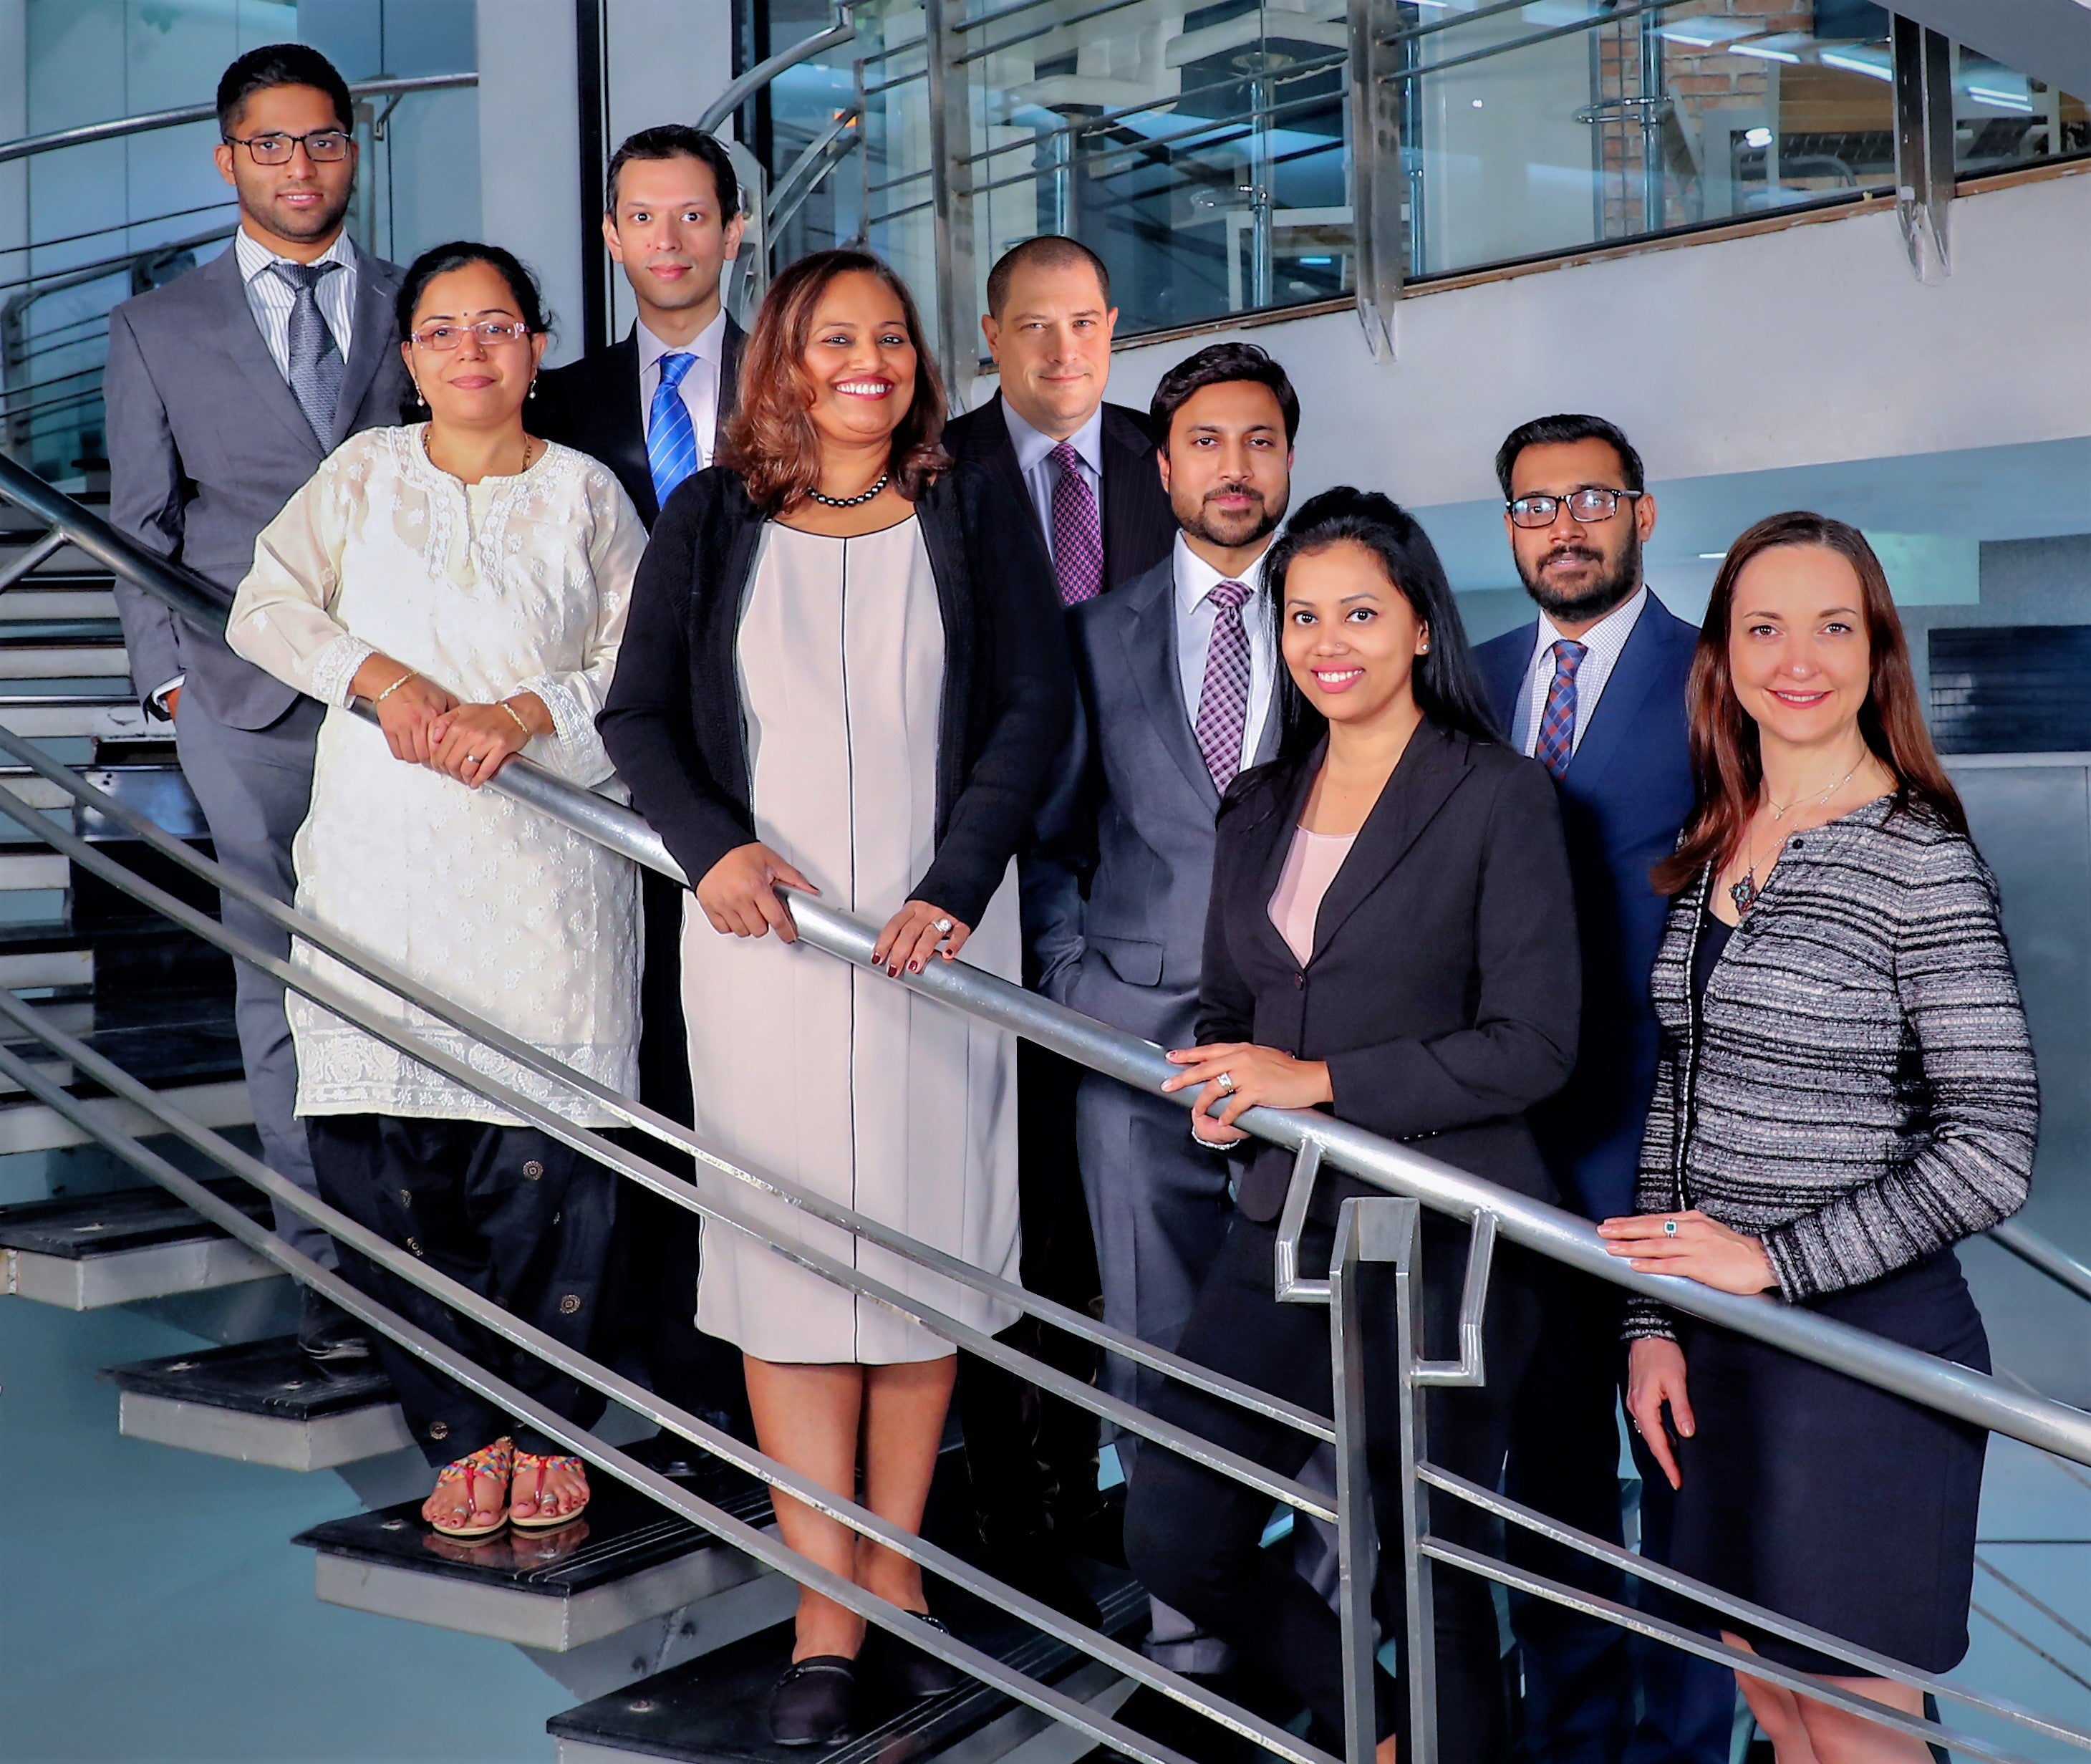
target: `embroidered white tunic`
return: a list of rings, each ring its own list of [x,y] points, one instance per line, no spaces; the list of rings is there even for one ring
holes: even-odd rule
[[[227,625],[234,651],[329,705],[318,740],[311,809],[293,844],[299,909],[579,1072],[632,1095],[636,1085],[638,921],[636,872],[629,862],[510,798],[394,758],[379,728],[349,712],[350,684],[364,660],[380,651],[472,703],[533,692],[550,711],[556,733],[530,740],[524,755],[570,782],[593,788],[613,778],[593,722],[613,674],[645,532],[614,476],[590,458],[554,444],[526,472],[467,486],[429,462],[423,425],[364,432],[339,447],[261,535]],[[371,1114],[516,1124],[520,1118],[293,992],[286,1002],[298,1056],[300,1115]],[[614,1125],[613,1117],[358,977],[300,940],[291,958],[426,1041],[583,1125]]]

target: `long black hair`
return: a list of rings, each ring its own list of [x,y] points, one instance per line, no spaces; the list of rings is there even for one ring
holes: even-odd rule
[[[1492,744],[1500,739],[1451,589],[1432,542],[1415,517],[1382,494],[1340,485],[1313,497],[1298,510],[1268,555],[1262,580],[1273,608],[1274,629],[1283,634],[1286,576],[1295,560],[1344,541],[1360,545],[1377,559],[1390,584],[1403,595],[1429,633],[1429,649],[1416,658],[1412,679],[1416,703],[1428,720],[1446,729]],[[1281,657],[1277,681],[1281,707],[1280,761],[1297,761],[1326,735],[1327,722],[1294,682]]]

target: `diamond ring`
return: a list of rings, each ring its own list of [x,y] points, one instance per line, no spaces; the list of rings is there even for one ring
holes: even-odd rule
[[[953,921],[948,917],[941,917],[933,921],[933,928],[942,935],[949,935],[955,928]]]
[[[1231,1073],[1223,1072],[1218,1075],[1214,1081],[1222,1093],[1231,1093],[1236,1089],[1236,1083]]]
[[[1678,1223],[1675,1218],[1665,1219],[1663,1228],[1665,1236],[1675,1238],[1678,1231]]]

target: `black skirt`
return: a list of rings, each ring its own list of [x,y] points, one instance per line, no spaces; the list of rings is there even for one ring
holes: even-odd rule
[[[1964,1657],[1986,1431],[1710,1325],[1679,1320],[1697,1434],[1678,1443],[1683,1486],[1677,1498],[1671,1564],[1683,1572],[1794,1620],[1927,1671],[1945,1672]],[[1947,1250],[1868,1285],[1807,1302],[1805,1309],[1985,1373],[1990,1369],[1985,1334],[1955,1254]],[[1809,1673],[1852,1677],[1856,1669],[1820,1653],[1746,1628],[1752,1646],[1770,1660]]]

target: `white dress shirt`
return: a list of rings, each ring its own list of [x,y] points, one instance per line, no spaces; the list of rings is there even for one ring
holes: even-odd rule
[[[1645,584],[1576,640],[1587,647],[1576,675],[1576,710],[1571,739],[1571,753],[1579,748],[1603,691],[1649,597]],[[1524,719],[1519,738],[1520,748],[1528,757],[1534,753],[1548,693],[1555,672],[1554,646],[1562,636],[1550,618],[1541,612],[1533,656],[1528,662]]]
[[[653,399],[661,383],[661,359],[668,353],[692,353],[697,358],[680,380],[677,391],[692,421],[701,470],[712,464],[717,431],[718,401],[723,360],[726,317],[722,308],[689,345],[675,345],[662,341],[640,320],[636,327],[639,352],[640,408],[643,430],[650,442]]]
[[[1250,654],[1250,683],[1240,766],[1244,768],[1252,762],[1271,706],[1276,663],[1276,640],[1271,606],[1261,587],[1269,546],[1240,577],[1228,579],[1192,551],[1180,531],[1172,550],[1179,677],[1188,718],[1195,730],[1218,607],[1209,597],[1211,589],[1223,580],[1240,580],[1251,592],[1240,610]]]
[[[234,248],[251,310],[275,364],[287,382],[290,373],[288,329],[297,298],[295,289],[272,270],[276,263],[294,261],[271,251],[242,228],[235,233]],[[314,262],[339,264],[340,270],[321,278],[316,287],[317,304],[346,364],[351,350],[357,275],[353,248],[345,229]]]
[[[1050,556],[1053,541],[1053,498],[1060,472],[1050,456],[1060,442],[1036,429],[1021,417],[1006,397],[1002,400],[1003,412],[1021,473],[1046,538]],[[1101,402],[1082,427],[1067,438],[1075,451],[1078,468],[1089,485],[1098,509],[1100,539],[1102,495],[1101,438],[1102,409]]]

